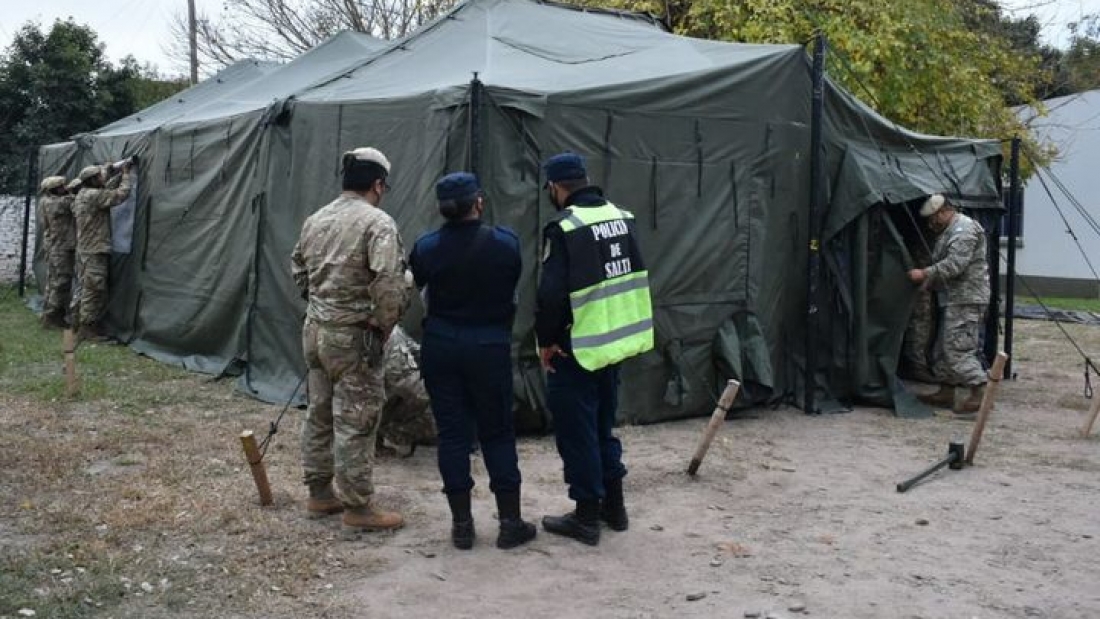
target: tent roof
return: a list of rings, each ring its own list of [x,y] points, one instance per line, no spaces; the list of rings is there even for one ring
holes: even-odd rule
[[[485,85],[533,93],[553,93],[619,85],[699,72],[758,61],[763,58],[788,55],[799,46],[733,44],[683,37],[666,32],[654,18],[640,14],[598,11],[530,0],[467,0],[425,28],[394,44],[353,70],[297,97],[301,101],[349,101],[398,98],[468,85],[475,71]]]
[[[334,36],[285,65],[248,59],[237,62],[215,75],[176,95],[100,129],[95,133],[101,136],[120,135],[149,130],[165,125],[193,122],[233,116],[265,108],[272,103],[347,70],[385,47],[385,43],[367,34],[345,31]]]

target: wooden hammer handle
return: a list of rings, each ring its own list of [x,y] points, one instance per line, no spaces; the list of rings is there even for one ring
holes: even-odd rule
[[[698,445],[688,468],[688,472],[691,476],[696,474],[701,463],[708,450],[711,443],[738,393],[741,384],[737,381],[730,378],[711,416]]]
[[[994,404],[1001,380],[1003,379],[1004,369],[1008,356],[1005,352],[999,351],[989,372],[989,379],[982,400],[966,454],[965,464],[972,465],[977,450],[987,421]]]

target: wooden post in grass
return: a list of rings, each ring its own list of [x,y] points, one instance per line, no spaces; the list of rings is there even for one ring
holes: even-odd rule
[[[702,461],[708,450],[711,443],[736,397],[740,386],[738,381],[730,379],[721,396],[704,431],[693,457],[690,462],[687,473],[693,476],[697,473]]]
[[[986,423],[995,401],[998,390],[1004,374],[1004,368],[1009,356],[1002,351],[997,353],[989,373],[989,381],[986,386],[966,454],[964,463],[971,466],[982,437]]]
[[[75,350],[75,340],[72,328],[66,328],[63,332],[64,369],[66,384],[66,397],[71,398],[75,397],[79,391],[79,381],[76,373]]]
[[[1093,426],[1100,412],[1100,394],[1093,394],[1093,401],[1090,410],[1088,419],[1082,431],[1082,436],[1087,439],[1090,434]]]
[[[269,506],[274,502],[266,471],[252,430],[245,430],[240,436],[246,459],[250,467],[252,475],[260,497],[260,505]]]

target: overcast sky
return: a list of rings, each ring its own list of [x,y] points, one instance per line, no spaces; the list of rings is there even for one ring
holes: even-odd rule
[[[166,44],[170,37],[170,21],[173,14],[186,12],[186,0],[3,0],[4,7],[0,14],[0,46],[7,48],[17,30],[25,23],[32,20],[48,25],[56,19],[72,17],[79,23],[90,25],[105,45],[108,56],[114,61],[131,54],[140,61],[153,63],[162,74],[177,76],[186,74],[186,66],[168,56]],[[1065,25],[1086,14],[1100,12],[1100,0],[1004,0],[1003,4],[1018,17],[1032,13],[1037,14],[1044,25],[1043,35],[1046,42],[1065,46],[1067,37]],[[221,9],[221,0],[196,0],[199,11],[215,16]]]

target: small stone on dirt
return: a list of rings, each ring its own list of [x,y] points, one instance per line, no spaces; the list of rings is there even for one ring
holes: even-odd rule
[[[723,565],[723,561],[717,558],[715,558],[710,562],[710,566],[713,567],[719,567]]]
[[[686,599],[688,601],[697,601],[707,597],[707,593],[702,592],[687,594]]]
[[[147,593],[150,593],[154,591],[154,588],[150,583],[146,582],[142,582],[140,586],[143,591]]]
[[[18,611],[18,615],[25,617],[33,617],[37,614],[34,610],[27,608],[23,608]]]
[[[805,604],[801,603],[794,603],[788,607],[789,611],[798,613],[805,612],[806,608]]]
[[[447,581],[446,577],[439,573],[432,573],[432,576],[440,581]]]
[[[664,530],[664,527],[658,524],[655,524],[650,527],[651,530],[660,532]]]
[[[916,524],[920,526],[927,526],[930,522],[926,519],[922,518],[916,520]]]
[[[747,619],[758,619],[762,614],[758,611],[745,611],[744,616]]]
[[[423,550],[419,553],[425,558],[432,558],[436,557],[436,553],[429,551]]]

